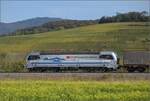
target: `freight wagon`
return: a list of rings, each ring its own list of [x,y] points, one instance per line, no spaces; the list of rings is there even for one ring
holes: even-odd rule
[[[123,67],[125,67],[126,68],[128,72],[135,72],[133,71],[143,72],[147,69],[149,69],[150,65],[150,51],[125,51],[123,55]]]

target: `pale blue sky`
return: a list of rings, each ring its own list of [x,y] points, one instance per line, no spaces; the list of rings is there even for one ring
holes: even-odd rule
[[[31,0],[33,1],[28,0],[24,1],[18,0],[1,0],[1,7],[0,11],[1,11],[0,21],[3,22],[13,22],[23,20],[30,18],[39,17],[53,17],[69,19],[82,19],[80,20],[89,19],[97,19],[103,16],[108,16],[115,15],[117,11],[118,12],[122,12],[137,11],[149,11],[150,0],[133,0],[132,1],[128,0],[116,1],[118,0],[107,0],[109,1],[99,0],[93,1],[85,0],[79,1],[81,0],[73,1],[68,1],[58,0],[54,1],[43,0],[45,1],[39,0]]]

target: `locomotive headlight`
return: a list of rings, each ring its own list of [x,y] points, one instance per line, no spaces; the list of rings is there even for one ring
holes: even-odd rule
[[[103,67],[110,67],[110,64],[108,63],[103,65],[105,66]]]
[[[114,64],[116,62],[112,61],[111,60],[110,64]]]

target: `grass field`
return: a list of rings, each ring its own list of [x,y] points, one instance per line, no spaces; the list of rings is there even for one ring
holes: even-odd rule
[[[45,80],[0,80],[0,101],[149,101],[150,97],[149,95],[150,93],[150,82],[148,81],[69,81],[59,81],[51,80],[53,81]]]
[[[29,35],[8,36],[4,37],[0,37],[0,52],[2,53],[15,52],[28,52],[36,50],[43,50],[41,51],[48,50],[58,49],[71,50],[79,51],[82,50],[92,50],[90,49],[97,50],[101,50],[106,49],[113,50],[113,49],[122,51],[123,50],[127,48],[128,49],[147,49],[148,47],[148,41],[150,41],[148,38],[149,34],[150,31],[149,26],[144,26],[145,23],[110,23],[108,24],[103,24],[91,25],[83,27],[76,28],[65,30],[56,31],[44,33]]]
[[[116,52],[121,56],[124,50],[147,50],[149,49],[150,37],[149,38],[150,27],[146,24],[148,23],[140,22],[132,22],[127,23],[112,23],[102,24],[92,25],[76,28],[50,32],[29,35],[25,35],[11,36],[0,37],[0,57],[1,61],[0,62],[0,71],[19,71],[23,69],[19,67],[21,63],[22,64],[27,53],[33,51],[52,51],[56,50],[71,51],[87,51],[91,50],[95,51],[106,50],[111,50]]]

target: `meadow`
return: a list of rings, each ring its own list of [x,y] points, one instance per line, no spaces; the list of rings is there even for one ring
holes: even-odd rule
[[[109,23],[107,24],[100,24],[92,25],[76,28],[68,29],[57,31],[36,34],[26,35],[8,36],[4,37],[0,37],[0,52],[2,53],[17,52],[25,52],[36,51],[40,50],[45,51],[59,49],[79,51],[89,50],[93,49],[94,50],[102,50],[109,49],[111,50],[119,48],[118,50],[122,51],[124,49],[144,49],[148,48],[148,43],[146,42],[150,41],[148,37],[149,35],[149,30],[150,32],[149,26],[144,23]]]
[[[149,101],[150,97],[149,95],[150,89],[150,82],[148,81],[93,81],[87,80],[89,81],[81,81],[63,80],[59,81],[55,80],[0,80],[0,101]]]
[[[0,37],[0,72],[4,72],[8,71],[12,72],[23,71],[21,67],[24,62],[25,57],[29,52],[34,51],[95,51],[108,50],[117,52],[121,58],[123,51],[128,50],[148,50],[149,48],[150,39],[149,35],[150,29],[148,23],[144,22],[127,22],[125,23],[110,23],[102,24],[90,25],[82,27],[75,28],[69,29],[64,29],[57,31],[53,31],[44,33],[40,33],[28,35],[7,36]]]

